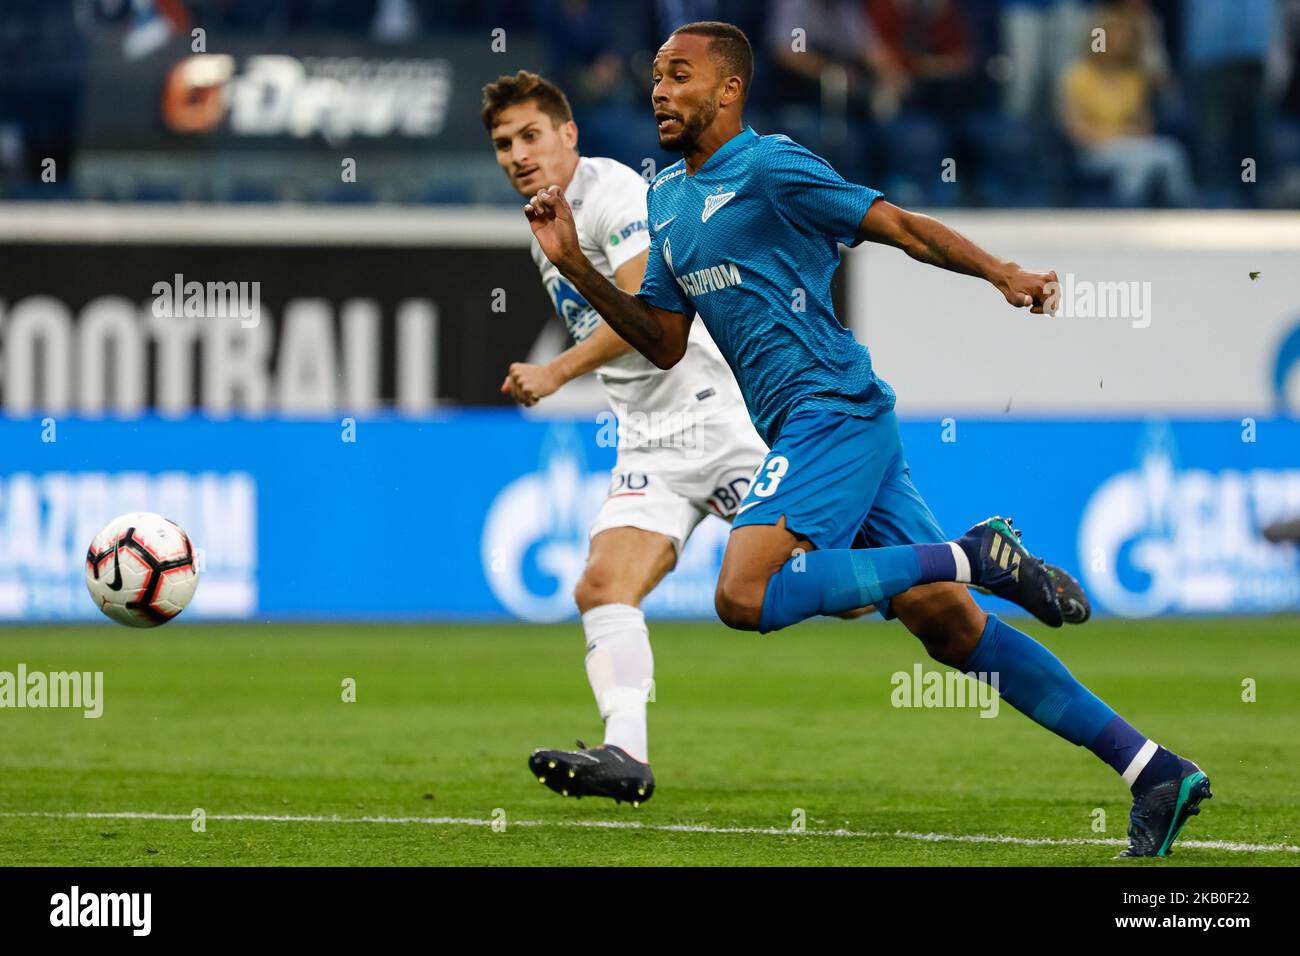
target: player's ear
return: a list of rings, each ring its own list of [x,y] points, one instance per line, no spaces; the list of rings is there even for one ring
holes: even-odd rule
[[[728,106],[734,104],[739,106],[743,104],[743,88],[739,76],[730,76],[724,82],[719,99],[720,106]]]
[[[560,132],[562,140],[566,148],[576,148],[578,140],[578,128],[575,121],[570,120],[561,125]]]

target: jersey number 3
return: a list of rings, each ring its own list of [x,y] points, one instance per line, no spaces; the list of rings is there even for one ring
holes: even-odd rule
[[[786,457],[778,455],[769,458],[760,469],[758,481],[752,489],[752,494],[757,497],[764,498],[770,497],[776,492],[780,482],[787,472],[789,467],[789,463]]]

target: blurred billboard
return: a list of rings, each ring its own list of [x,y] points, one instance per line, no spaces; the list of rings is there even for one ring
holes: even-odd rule
[[[864,246],[850,252],[849,324],[872,351],[875,368],[898,391],[900,411],[941,415],[971,413],[1225,415],[1300,414],[1300,286],[1294,265],[1300,260],[1300,217],[1290,213],[1200,214],[1165,212],[1108,216],[1058,213],[955,214],[945,219],[980,244],[1033,269],[1057,270],[1061,294],[1056,316],[1042,316],[1009,308],[995,289],[976,286],[962,276],[935,270],[881,247]]]
[[[599,425],[590,416],[533,421],[506,409],[450,412],[415,419],[384,416],[333,421],[52,418],[0,422],[0,620],[98,618],[83,584],[85,545],[108,519],[147,503],[187,528],[201,551],[204,582],[186,619],[565,619],[576,615],[571,593],[586,560],[587,531],[608,486],[615,450],[598,444]],[[971,419],[957,422],[915,419],[902,425],[913,478],[950,535],[991,513],[1013,513],[1031,548],[1079,575],[1100,612],[1140,617],[1171,613],[1270,613],[1300,604],[1300,548],[1264,542],[1260,529],[1300,511],[1300,422],[1274,418],[1255,422],[1258,440],[1246,440],[1237,420],[1180,421]],[[714,587],[729,527],[710,517],[700,526],[675,570],[644,604],[650,616],[712,618]]]
[[[511,360],[545,360],[567,345],[529,256],[522,214],[480,210],[211,210],[198,222],[181,206],[14,206],[0,225],[0,502],[0,619],[94,618],[81,583],[85,543],[111,516],[148,505],[185,525],[202,551],[206,579],[189,618],[377,618],[559,620],[573,615],[572,590],[586,558],[586,530],[604,494],[615,449],[599,444],[600,390],[569,390],[526,413],[506,405],[497,388]],[[1062,275],[1063,314],[1039,317],[1009,309],[991,289],[919,268],[896,251],[855,249],[846,259],[841,314],[873,350],[879,372],[896,387],[912,474],[949,534],[991,513],[1013,513],[1033,548],[1079,575],[1102,614],[1270,613],[1300,604],[1300,550],[1264,541],[1262,527],[1300,513],[1300,342],[1291,265],[1300,236],[1294,217],[1163,214],[1121,225],[1087,214],[961,216],[956,224],[976,239]],[[645,604],[651,616],[713,617],[713,588],[729,528],[712,518],[702,523],[676,570]],[[1035,356],[1030,367],[1006,362],[1005,355]]]

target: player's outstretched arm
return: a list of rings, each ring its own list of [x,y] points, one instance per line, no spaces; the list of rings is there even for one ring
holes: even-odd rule
[[[1054,311],[1058,286],[1056,272],[1028,272],[1010,260],[999,259],[935,218],[908,211],[878,199],[871,206],[859,225],[856,241],[872,241],[897,247],[916,260],[952,271],[985,279],[994,285],[1014,307],[1027,307],[1035,314]]]
[[[569,348],[544,365],[516,362],[510,365],[500,391],[528,408],[570,382],[604,365],[613,359],[632,351],[629,345],[602,320],[587,338]]]
[[[619,289],[600,274],[581,250],[571,210],[559,187],[549,187],[538,192],[524,208],[532,229],[544,253],[574,287],[622,338],[660,369],[669,369],[685,355],[689,335],[690,317],[652,307],[637,297]]]
[[[511,363],[500,391],[526,407],[530,407],[572,381],[631,351],[631,346],[604,322],[600,320],[588,336],[564,351],[546,364]],[[615,270],[615,282],[619,288],[630,293],[638,291],[642,283],[648,254],[644,251],[624,263]]]

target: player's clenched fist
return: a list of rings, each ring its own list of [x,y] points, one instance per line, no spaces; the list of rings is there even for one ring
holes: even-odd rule
[[[1059,301],[1060,288],[1057,275],[1054,271],[1042,273],[1027,272],[1014,265],[1002,286],[1005,297],[1010,304],[1019,308],[1029,307],[1031,312],[1037,314],[1055,314]]]
[[[540,190],[525,206],[524,210],[535,236],[547,258],[562,269],[582,256],[572,210],[561,189],[555,185]]]
[[[541,399],[557,391],[561,384],[548,366],[523,363],[512,363],[501,387],[501,393],[508,394],[525,407],[534,405]]]

